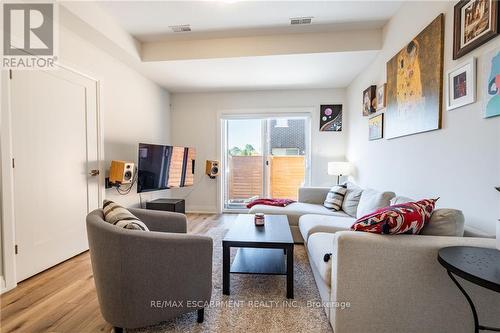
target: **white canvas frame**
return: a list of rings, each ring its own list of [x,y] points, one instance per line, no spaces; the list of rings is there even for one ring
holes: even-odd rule
[[[459,65],[452,69],[447,72],[446,83],[447,83],[446,92],[446,98],[447,110],[451,110],[476,102],[476,87],[477,83],[476,72],[476,58],[472,57],[467,60]],[[467,82],[467,92],[465,96],[455,99],[453,97],[453,78],[459,74],[465,72],[466,72]]]

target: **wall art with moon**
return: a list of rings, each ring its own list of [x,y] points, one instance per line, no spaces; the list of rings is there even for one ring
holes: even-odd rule
[[[342,131],[342,104],[333,104],[331,105],[320,105],[320,131]]]

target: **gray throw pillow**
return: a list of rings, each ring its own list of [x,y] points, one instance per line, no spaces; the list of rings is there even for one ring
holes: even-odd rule
[[[119,205],[112,201],[104,200],[103,205],[104,220],[109,223],[119,227],[127,229],[136,230],[149,231],[148,227],[134,215],[129,211],[125,208]]]
[[[395,192],[382,192],[371,189],[365,189],[362,193],[357,210],[356,216],[358,219],[368,214],[372,213],[377,209],[389,206],[391,199],[395,197]]]
[[[363,189],[351,182],[346,182],[345,185],[347,188],[346,194],[344,195],[344,199],[342,203],[342,210],[347,214],[352,217],[356,217],[357,210]]]
[[[464,216],[462,211],[454,209],[438,209],[434,210],[428,223],[424,227],[419,234],[425,235],[442,236],[453,236],[462,237],[464,233]]]

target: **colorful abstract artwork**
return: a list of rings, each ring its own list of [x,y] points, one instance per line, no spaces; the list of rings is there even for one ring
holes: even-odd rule
[[[367,116],[375,112],[376,112],[376,87],[377,86],[373,85],[364,90],[363,95],[363,116]]]
[[[483,76],[486,81],[482,87],[485,104],[485,118],[493,117],[500,115],[500,49],[498,49],[486,55],[484,61],[484,67]]]
[[[383,138],[383,126],[384,114],[380,114],[370,118],[368,122],[369,128],[369,140],[375,140]]]
[[[444,30],[444,18],[441,14],[417,36],[411,41],[387,63],[387,105],[385,114],[386,130],[386,135],[389,139],[433,130],[441,128],[443,72]]]
[[[320,131],[342,131],[342,104],[337,104],[335,105],[320,105]]]

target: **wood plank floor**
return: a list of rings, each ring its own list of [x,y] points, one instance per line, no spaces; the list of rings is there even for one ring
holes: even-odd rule
[[[86,332],[111,332],[112,328],[102,317],[99,308],[91,268],[89,253],[85,252],[60,264],[19,283],[16,288],[0,296],[1,317],[0,322],[0,331],[4,333],[13,332],[69,332],[73,333]],[[203,234],[212,227],[233,221],[236,215],[195,214],[188,214],[188,233]]]

